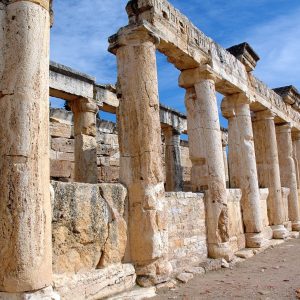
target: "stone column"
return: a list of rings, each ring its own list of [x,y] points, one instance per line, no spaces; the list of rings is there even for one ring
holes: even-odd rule
[[[297,177],[297,185],[299,190],[300,184],[300,133],[299,131],[292,133],[293,145],[293,155],[295,162],[296,171]]]
[[[253,138],[253,133],[250,112],[249,100],[242,92],[225,97],[222,103],[222,112],[224,117],[228,119],[229,147],[228,155],[230,175],[230,182],[231,188],[238,188],[242,189],[242,198],[241,203],[246,236],[246,243],[247,247],[262,247],[266,242],[262,232],[263,230],[260,193],[259,189],[255,154]]]
[[[225,181],[225,174],[221,136],[220,126],[215,87],[215,77],[208,69],[202,68],[183,71],[179,80],[180,86],[186,88],[186,97],[185,101],[187,110],[187,125],[188,129],[190,158],[192,162],[191,181],[193,192],[206,191],[206,210],[208,241],[208,253],[210,257],[215,258],[223,257],[229,260],[233,254],[229,244],[229,225],[227,201],[227,193]]]
[[[4,27],[0,26],[0,36],[4,37],[5,43],[1,38],[0,49],[0,120],[0,138],[1,142],[0,153],[0,280],[0,291],[5,293],[0,293],[0,299],[14,297],[11,293],[21,293],[27,291],[35,291],[51,285],[52,281],[52,251],[50,185],[49,156],[49,40],[50,25],[48,1],[0,1],[0,22],[3,26],[3,9],[6,14],[6,23]]]
[[[293,157],[293,149],[291,131],[291,126],[288,122],[287,124],[276,126],[277,142],[278,147],[279,161],[281,181],[282,186],[290,189],[290,193],[288,198],[288,202],[289,218],[292,223],[292,229],[295,231],[300,231],[300,217],[298,196],[297,183],[295,164]]]
[[[180,133],[171,127],[169,126],[163,129],[163,133],[165,138],[165,158],[166,180],[166,191],[171,192],[182,191],[183,187],[182,171],[181,160],[180,137]]]
[[[97,155],[96,126],[96,116],[98,112],[98,107],[96,103],[92,99],[80,98],[76,100],[69,102],[71,108],[74,115],[74,125],[75,147],[75,176],[74,181],[76,182],[89,183],[94,184],[98,182]]]
[[[223,157],[225,173],[225,179],[226,187],[230,188],[229,187],[229,175],[228,162],[227,155],[228,137],[228,133],[226,132],[222,132],[222,143]]]
[[[274,119],[275,115],[269,110],[263,110],[265,111],[256,112],[253,119],[253,127],[255,150],[258,174],[258,179],[260,187],[269,189],[269,194],[267,199],[269,224],[271,225],[273,232],[273,238],[280,239],[286,238],[289,234],[284,225],[285,221],[284,210],[284,205],[282,196],[280,174],[275,126]]]
[[[129,206],[128,226],[129,232],[129,243],[127,250],[126,259],[134,263],[138,277],[138,283],[142,285],[156,284],[167,279],[172,268],[167,259],[168,247],[167,213],[164,207],[165,201],[164,178],[161,153],[161,127],[160,123],[158,91],[156,56],[156,44],[159,40],[142,26],[136,28],[124,30],[110,39],[110,51],[116,54],[118,66],[118,95],[120,99],[120,103],[117,113],[119,135],[120,157],[120,181],[128,188]]]

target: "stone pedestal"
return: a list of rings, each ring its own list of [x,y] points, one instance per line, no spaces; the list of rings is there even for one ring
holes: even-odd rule
[[[295,231],[300,231],[300,217],[298,196],[296,171],[295,164],[293,157],[293,149],[291,132],[291,128],[290,124],[286,124],[276,126],[277,143],[278,147],[279,161],[281,181],[282,186],[291,189],[288,198],[288,203],[289,219],[292,223],[292,229]]]
[[[262,232],[263,231],[262,216],[260,205],[260,196],[257,173],[256,161],[253,138],[253,133],[250,112],[249,100],[244,94],[238,93],[225,97],[222,103],[222,114],[228,119],[229,149],[228,155],[230,175],[230,182],[231,188],[240,188],[242,191],[242,199],[241,203],[243,214],[243,219],[245,227],[246,241],[247,247],[263,247],[266,241]]]
[[[163,132],[165,139],[165,160],[166,180],[166,184],[165,188],[167,192],[171,192],[182,191],[183,187],[182,171],[181,160],[180,137],[180,133],[173,129],[173,128],[169,126],[164,128],[163,127]]]
[[[262,188],[269,188],[269,194],[267,200],[269,224],[272,226],[273,232],[273,238],[286,238],[289,234],[284,225],[285,218],[284,217],[284,205],[282,196],[280,174],[275,126],[274,119],[274,114],[268,110],[256,112],[253,119],[253,127],[255,150],[257,166],[259,186]]]
[[[50,27],[48,1],[24,1],[8,1],[5,11],[6,15],[6,25],[0,28],[0,37],[5,36],[5,43],[1,38],[0,53],[0,113],[1,117],[0,128],[1,145],[0,150],[0,263],[0,292],[19,293],[38,290],[51,285],[52,279],[51,207],[50,200],[49,141],[49,36]],[[0,22],[3,26],[3,0],[0,9]]]
[[[179,82],[182,87],[186,88],[186,96],[185,100],[187,111],[187,121],[189,140],[189,151],[192,164],[191,181],[193,192],[206,191],[206,199],[208,243],[208,253],[210,257],[215,258],[223,257],[227,259],[231,259],[232,253],[229,241],[229,224],[226,186],[220,126],[215,88],[214,75],[207,69],[202,69],[187,70],[182,72]]]
[[[158,88],[157,80],[155,36],[142,28],[127,29],[110,39],[111,44],[110,51],[116,54],[118,66],[118,92],[120,103],[117,114],[119,134],[120,160],[120,180],[128,189],[129,213],[128,217],[129,243],[127,249],[126,260],[134,263],[138,277],[137,282],[142,285],[156,284],[167,279],[171,270],[171,265],[167,262],[168,244],[167,216],[164,207],[165,200],[164,179],[161,152],[161,129],[159,111]]]
[[[74,181],[84,183],[98,183],[97,155],[96,127],[96,115],[98,111],[98,108],[95,102],[91,99],[80,98],[76,100],[69,103],[73,112],[74,116],[74,125],[75,147],[74,151],[75,153],[75,176]]]

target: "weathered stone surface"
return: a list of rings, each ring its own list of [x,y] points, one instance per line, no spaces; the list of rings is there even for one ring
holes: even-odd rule
[[[144,31],[133,31],[126,36],[122,36],[116,49],[119,74],[118,90],[120,101],[118,112],[118,121],[120,152],[120,181],[128,187],[129,209],[128,215],[129,233],[129,245],[126,258],[133,262],[136,266],[137,274],[144,282],[148,280],[155,284],[167,280],[170,267],[167,262],[168,242],[168,235],[167,216],[164,210],[164,187],[161,154],[161,132],[159,114],[159,108],[155,48],[155,38]]]
[[[134,267],[130,264],[116,264],[100,270],[94,270],[87,272],[83,272],[69,276],[64,275],[54,275],[54,289],[58,292],[62,299],[71,300],[71,299],[82,300],[96,300],[105,298],[132,288],[135,284],[136,275],[135,274]]]
[[[250,258],[254,256],[253,250],[251,249],[242,249],[238,251],[234,254],[238,257],[241,258],[246,259]]]
[[[169,246],[169,260],[174,268],[177,272],[186,268],[189,266],[194,266],[207,258],[207,251],[205,215],[204,194],[186,193],[179,192],[175,193],[166,193],[166,199],[168,214]]]
[[[143,288],[136,286],[138,287],[134,287],[131,291],[124,292],[119,294],[115,296],[109,297],[108,300],[142,300],[154,297],[156,296],[156,288],[158,288],[158,285],[157,287],[153,287]],[[163,282],[162,285],[164,284]]]
[[[52,182],[54,190],[53,217],[53,268],[55,273],[75,273],[79,272],[107,266],[111,264],[120,262],[123,258],[127,239],[127,227],[124,218],[124,210],[126,195],[126,190],[123,186],[110,184],[93,185],[76,183],[70,183]]]
[[[50,119],[50,134],[52,137],[71,138],[72,134],[72,126],[69,124],[60,122],[57,120]]]
[[[241,202],[243,214],[243,221],[245,225],[246,239],[247,246],[250,247],[263,245],[265,241],[259,234],[263,229],[260,195],[259,190],[257,172],[255,152],[253,140],[253,133],[250,112],[249,100],[246,95],[239,93],[225,97],[222,103],[222,114],[228,119],[229,125],[228,131],[229,137],[229,154],[230,183],[232,188],[240,188],[242,191],[242,200]]]
[[[51,160],[50,163],[50,176],[56,178],[70,178],[72,174],[73,170],[73,167],[71,162],[70,161],[58,160]]]
[[[51,149],[55,151],[61,152],[74,153],[75,147],[75,143],[74,139],[70,139],[64,138],[58,137],[60,138],[52,138],[51,141]]]
[[[60,295],[59,295],[55,292],[54,292],[52,287],[48,287],[41,290],[31,292],[17,293],[4,293],[0,292],[0,299],[3,300],[61,300]]]
[[[29,1],[8,2],[5,11],[1,0],[0,9],[0,104],[0,138],[1,142],[0,153],[0,194],[0,290],[7,292],[21,292],[41,289],[51,284],[51,213],[49,187],[49,55],[49,35],[50,29],[49,12],[41,6]]]

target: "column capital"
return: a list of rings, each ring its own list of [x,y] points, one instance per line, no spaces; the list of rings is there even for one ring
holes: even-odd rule
[[[108,42],[109,40],[109,46],[108,51],[116,55],[118,49],[124,46],[134,45],[138,46],[146,42],[151,42],[155,45],[157,45],[161,42],[159,36],[154,33],[151,29],[147,21],[143,21],[141,25],[135,26],[129,25],[120,29],[117,33],[109,37]]]
[[[96,114],[98,111],[98,106],[94,100],[89,98],[79,98],[77,99],[69,102],[69,104],[71,108],[73,113],[87,112],[94,113]]]
[[[50,2],[53,2],[49,0],[7,0],[9,1],[5,1],[3,2],[7,2],[8,5],[11,4],[22,1],[22,2],[26,1],[24,2],[30,2],[38,5],[42,7],[48,11],[50,11]]]
[[[212,80],[215,82],[219,77],[209,65],[204,65],[197,68],[192,69],[188,69],[181,72],[181,74],[179,78],[179,86],[187,89],[192,87],[199,82],[203,80]]]
[[[251,103],[250,99],[248,95],[244,93],[235,93],[224,98],[221,104],[221,108],[223,116],[226,118],[231,118],[235,116],[244,114],[245,113],[248,115],[250,112],[249,104]]]
[[[276,115],[275,113],[268,109],[265,110],[256,112],[254,112],[253,121],[268,120],[274,120],[274,119]]]
[[[276,125],[276,133],[291,133],[291,127],[292,129],[291,123],[286,123],[282,124]]]

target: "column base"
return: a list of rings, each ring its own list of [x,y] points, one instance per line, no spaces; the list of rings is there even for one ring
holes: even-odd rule
[[[284,225],[275,225],[271,226],[273,233],[273,239],[287,239],[285,238],[289,237],[289,232],[285,227]]]
[[[292,220],[292,229],[293,231],[297,231],[300,232],[300,221],[297,221],[293,222]]]
[[[283,224],[286,229],[290,232],[292,231],[292,222],[290,221],[286,221],[288,222],[284,222],[284,224]]]
[[[233,259],[234,255],[233,250],[230,244],[230,242],[223,242],[225,243],[209,244],[208,245],[208,255],[209,257],[214,259],[223,258],[228,261],[230,261]]]
[[[245,234],[246,238],[246,247],[249,248],[261,248],[267,245],[268,244],[268,240],[265,237],[264,233],[262,232],[260,233],[247,233]]]
[[[52,287],[46,287],[46,288],[36,291],[20,293],[14,293],[0,292],[0,299],[3,300],[59,300],[61,299],[59,295],[55,292],[54,292]]]
[[[136,273],[137,277],[136,281],[139,286],[144,287],[148,287],[157,285],[163,282],[164,282],[168,281],[173,270],[171,263],[164,259],[160,259],[158,260],[143,266],[135,266]]]

